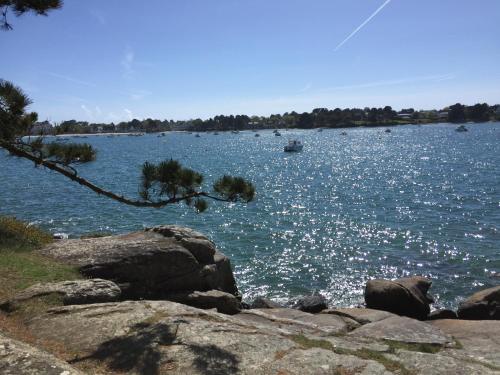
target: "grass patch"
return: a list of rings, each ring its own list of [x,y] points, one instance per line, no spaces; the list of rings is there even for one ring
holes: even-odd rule
[[[457,338],[453,337],[453,339],[455,342],[455,346],[452,348],[457,349],[459,349],[460,350],[464,348],[463,345]]]
[[[395,372],[401,375],[413,375],[414,373],[406,368],[399,362],[386,358],[383,353],[365,348],[355,350],[336,347],[330,342],[326,340],[311,339],[303,335],[293,335],[289,337],[304,349],[319,348],[332,351],[337,354],[342,355],[352,355],[362,359],[376,361],[385,367],[388,371]]]
[[[50,308],[64,305],[63,300],[63,295],[56,293],[53,293],[41,296],[24,301],[20,302],[18,308],[15,312],[16,315],[22,317],[30,317],[38,315],[45,312]]]
[[[387,358],[382,353],[364,348],[352,351],[352,355],[354,355],[360,358],[367,360],[372,360],[377,362],[383,365],[387,370],[392,372],[396,372],[401,375],[413,375],[414,373],[406,368],[400,363],[396,361]]]
[[[23,222],[11,217],[4,217],[0,216],[0,253],[5,249],[23,251],[28,251],[34,248],[42,246],[51,242],[52,240],[52,235],[36,227]]]
[[[323,340],[311,339],[303,335],[298,334],[300,335],[292,335],[290,338],[296,343],[302,347],[306,349],[315,348],[319,348],[332,351],[336,350],[332,343],[326,340]]]
[[[34,250],[52,241],[52,236],[48,233],[34,226],[29,225],[13,218],[0,217],[0,301],[10,297],[19,291],[37,283],[44,282],[53,282],[78,279],[82,278],[75,267],[69,266],[39,255],[34,252]]]
[[[406,343],[397,341],[389,340],[383,340],[389,347],[391,353],[394,353],[399,349],[403,350],[434,354],[439,352],[442,348],[442,346],[433,344],[417,343]]]
[[[75,267],[68,266],[30,252],[7,251],[0,248],[0,300],[8,298],[17,292],[34,284],[42,282],[53,282],[78,279],[82,278]]]

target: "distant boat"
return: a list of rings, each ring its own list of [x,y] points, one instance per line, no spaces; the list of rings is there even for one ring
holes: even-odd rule
[[[54,233],[53,235],[53,239],[58,240],[64,240],[69,238],[69,235],[65,233]]]
[[[238,130],[234,130],[230,132],[233,134],[239,134],[239,131]]]
[[[316,131],[318,132],[322,132],[323,130],[324,129],[320,128]]]
[[[213,135],[219,135],[219,133],[218,132],[214,132]]]
[[[200,135],[198,134],[196,134],[195,137],[200,137]]]
[[[386,129],[385,132],[387,133],[391,133],[391,130],[390,129]]]
[[[288,145],[285,145],[284,147],[284,151],[287,152],[298,152],[303,150],[303,145],[300,140],[289,140]]]
[[[281,133],[278,131],[277,130],[274,134],[276,135],[274,136],[281,136]]]
[[[256,133],[255,136],[256,137],[260,137],[260,134]]]
[[[344,131],[339,134],[345,136],[348,135],[346,134],[348,133]]]
[[[461,125],[455,129],[455,131],[460,132],[466,132],[469,130],[463,125]]]

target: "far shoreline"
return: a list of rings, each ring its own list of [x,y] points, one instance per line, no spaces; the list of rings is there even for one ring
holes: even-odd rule
[[[408,125],[421,127],[431,125],[453,125],[457,126],[462,125],[471,125],[500,123],[500,121],[490,120],[491,121],[475,122],[462,122],[458,123],[450,122],[430,122],[420,123],[416,122],[412,123],[392,123],[382,124],[378,123],[374,124],[347,124],[342,126],[328,127],[315,127],[309,128],[289,127],[291,128],[283,127],[256,128],[238,129],[232,129],[218,130],[214,129],[198,130],[169,130],[150,132],[125,132],[81,133],[42,134],[42,136],[63,137],[74,137],[97,136],[141,136],[149,134],[174,133],[201,133],[220,132],[222,133],[236,131],[240,132],[251,131],[263,131],[276,129],[279,130],[320,130],[318,129],[329,130],[337,129],[368,128],[395,127]],[[33,134],[30,136],[40,136],[40,134]]]

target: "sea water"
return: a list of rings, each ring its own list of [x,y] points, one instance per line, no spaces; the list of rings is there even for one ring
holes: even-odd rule
[[[145,161],[158,161],[173,158],[205,175],[205,189],[209,190],[214,180],[224,174],[243,176],[256,184],[256,200],[248,204],[212,202],[205,213],[199,214],[182,204],[159,209],[129,207],[98,195],[59,175],[0,151],[0,214],[15,216],[54,232],[63,232],[75,237],[91,232],[121,233],[159,224],[176,224],[188,226],[204,233],[231,259],[239,287],[248,301],[259,294],[283,301],[305,294],[322,293],[335,305],[355,305],[362,302],[364,285],[368,279],[424,275],[434,280],[431,292],[436,298],[438,307],[455,307],[462,298],[477,290],[500,284],[493,274],[500,271],[500,123],[468,124],[469,132],[459,133],[452,124],[398,126],[387,134],[382,127],[368,128],[282,131],[279,138],[270,131],[259,131],[260,137],[250,130],[236,134],[221,132],[217,135],[202,132],[200,137],[184,132],[170,132],[164,137],[150,134],[139,137],[99,135],[70,140],[91,143],[98,151],[96,161],[78,166],[79,174],[102,187],[130,197],[138,197],[140,169]],[[304,144],[304,151],[297,153],[284,153],[283,148],[289,139],[300,139]]]

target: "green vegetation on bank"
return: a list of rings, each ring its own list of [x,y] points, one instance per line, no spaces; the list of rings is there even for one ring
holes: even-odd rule
[[[335,353],[341,355],[352,355],[362,359],[376,361],[385,367],[389,371],[404,375],[413,375],[413,373],[400,363],[385,356],[383,352],[380,352],[366,348],[356,349],[358,350],[341,348],[332,344],[329,340],[321,340],[313,339],[301,334],[290,336],[290,339],[301,347],[306,349],[317,348],[333,351]],[[395,349],[391,346],[387,354],[393,354]]]
[[[202,131],[217,131],[263,129],[284,128],[301,128],[305,129],[325,127],[329,128],[400,125],[416,123],[421,124],[444,122],[450,122],[457,123],[470,121],[475,122],[483,122],[493,120],[500,120],[500,104],[489,106],[485,103],[468,106],[458,103],[439,110],[416,110],[412,108],[403,109],[398,112],[388,105],[382,108],[352,108],[340,109],[316,108],[310,112],[298,113],[293,111],[282,114],[273,114],[269,116],[221,115],[205,120],[199,119],[193,119],[185,121],[161,120],[148,118],[143,120],[134,119],[130,121],[115,124],[95,123],[73,120],[64,121],[58,124],[51,124],[47,122],[37,123],[33,130],[33,134],[80,134],[124,132],[157,132],[173,130]]]
[[[41,282],[52,282],[76,279],[82,278],[75,268],[60,263],[37,254],[34,250],[52,241],[52,236],[40,229],[22,222],[14,218],[4,217],[0,217],[0,300],[7,298],[19,291],[31,285]]]

